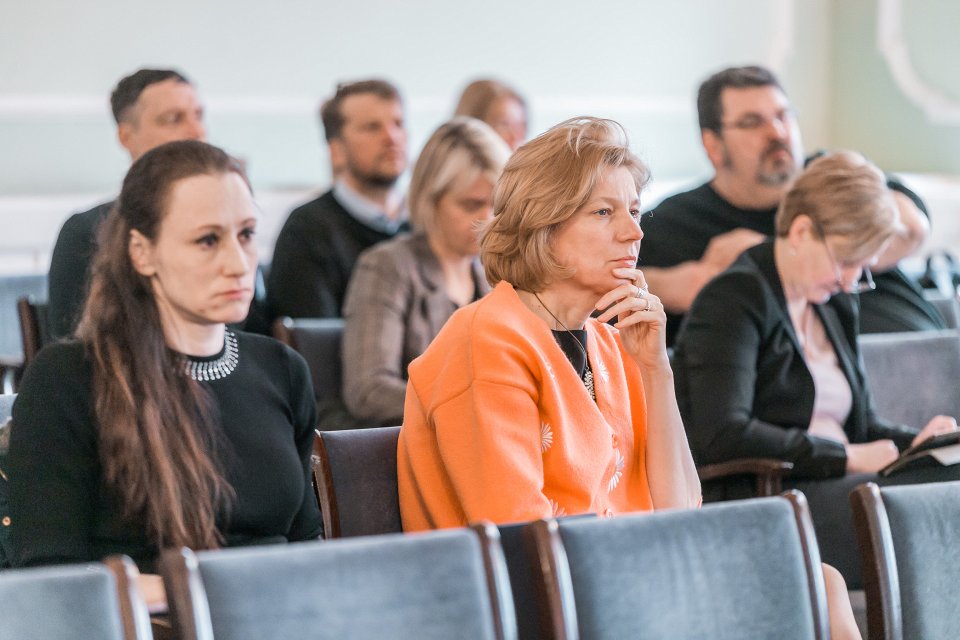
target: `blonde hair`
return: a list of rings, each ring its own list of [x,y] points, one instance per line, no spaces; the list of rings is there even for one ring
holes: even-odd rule
[[[487,122],[491,107],[499,100],[503,98],[509,98],[517,101],[526,113],[527,106],[525,101],[520,94],[508,85],[493,79],[479,79],[470,83],[464,90],[455,111],[455,116],[467,116]]]
[[[413,171],[408,194],[412,225],[430,234],[436,227],[437,204],[446,193],[458,193],[468,188],[481,175],[495,185],[511,153],[505,142],[487,125],[476,119],[464,117],[455,117],[438,128],[429,139],[420,154]]]
[[[481,260],[491,286],[502,280],[522,290],[538,292],[549,283],[572,275],[571,269],[557,262],[551,250],[552,238],[557,229],[586,204],[594,188],[606,169],[624,167],[632,174],[638,194],[649,181],[650,174],[646,165],[630,151],[626,134],[621,125],[611,120],[578,116],[560,123],[518,149],[506,165],[494,192],[494,218],[485,230],[481,242]]]
[[[887,240],[902,229],[896,204],[882,172],[858,153],[850,151],[840,151],[823,156],[811,162],[795,181],[782,200],[776,215],[775,228],[777,236],[785,237],[798,215],[807,215],[813,223],[816,233],[822,236],[840,236],[843,240],[840,250],[842,259],[852,261],[863,260],[877,253]]]

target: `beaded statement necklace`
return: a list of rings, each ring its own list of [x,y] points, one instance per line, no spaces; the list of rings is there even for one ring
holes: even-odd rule
[[[586,350],[574,333],[546,306],[535,292],[532,292],[534,296],[540,305],[560,327],[570,335],[583,354],[585,365],[581,379],[587,390],[591,398],[596,402],[596,395],[594,383],[594,378]]]
[[[217,359],[209,361],[198,361],[186,358],[184,364],[185,373],[196,381],[204,381],[219,380],[228,376],[234,371],[239,361],[239,354],[237,336],[232,332],[226,329],[224,351]]]

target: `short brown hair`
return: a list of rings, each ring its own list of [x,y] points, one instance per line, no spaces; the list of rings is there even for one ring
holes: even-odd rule
[[[722,93],[726,88],[740,89],[771,86],[783,92],[783,88],[774,74],[769,70],[760,66],[729,67],[712,75],[701,84],[698,91],[697,102],[698,118],[700,129],[713,131],[719,133],[722,127]]]
[[[341,136],[345,121],[342,111],[342,104],[345,99],[353,95],[364,94],[373,94],[384,100],[403,102],[396,86],[386,80],[376,79],[358,81],[338,84],[335,95],[321,104],[320,113],[321,122],[324,129],[325,138],[328,142]]]
[[[494,218],[485,231],[481,243],[481,260],[491,285],[503,280],[522,290],[539,292],[547,283],[570,276],[570,269],[557,262],[552,251],[552,238],[557,229],[585,205],[606,168],[623,166],[629,170],[639,193],[649,180],[650,174],[646,165],[630,151],[624,129],[615,121],[589,117],[576,117],[560,123],[518,149],[506,165],[494,193]]]
[[[436,130],[424,146],[414,168],[408,193],[408,200],[412,224],[417,228],[429,231],[435,228],[436,208],[438,202],[447,192],[464,190],[480,175],[487,177],[492,184],[496,183],[511,152],[506,144],[488,125],[477,119],[465,117],[455,117]]]
[[[455,111],[455,115],[472,117],[486,122],[491,108],[499,99],[506,97],[515,100],[526,110],[526,102],[519,93],[509,86],[499,81],[491,79],[479,79],[470,83],[464,90]]]
[[[898,210],[883,173],[860,154],[852,151],[840,151],[823,156],[811,162],[795,181],[782,200],[776,215],[775,228],[777,236],[786,237],[793,222],[800,215],[807,215],[812,221],[816,232],[823,236],[840,236],[844,239],[841,258],[852,261],[863,260],[875,254],[887,240],[901,229]]]
[[[144,90],[151,85],[171,79],[181,83],[191,84],[186,76],[174,69],[159,69],[143,68],[121,79],[116,86],[110,96],[111,108],[114,117],[117,124],[129,118],[133,108]]]

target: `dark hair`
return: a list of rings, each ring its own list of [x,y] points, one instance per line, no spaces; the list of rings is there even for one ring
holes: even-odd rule
[[[721,98],[723,90],[727,88],[743,88],[771,86],[783,91],[782,87],[774,74],[768,69],[758,66],[729,67],[712,75],[701,84],[698,92],[697,105],[699,124],[701,130],[720,131],[723,114]]]
[[[187,84],[191,84],[187,77],[175,70],[169,69],[149,69],[145,68],[125,77],[120,80],[111,94],[110,101],[114,118],[118,124],[127,117],[143,91],[150,85],[171,79]]]
[[[378,79],[372,79],[347,83],[338,84],[335,95],[327,100],[321,105],[320,112],[321,122],[324,128],[325,138],[328,142],[340,137],[345,121],[342,111],[342,104],[349,96],[361,94],[373,94],[384,100],[388,100],[402,102],[399,91],[394,85],[387,81]]]
[[[160,547],[217,548],[223,540],[216,526],[216,516],[229,506],[234,492],[222,475],[218,455],[222,438],[216,409],[207,391],[185,374],[183,357],[167,347],[151,282],[134,268],[129,253],[129,236],[134,229],[153,242],[159,234],[171,188],[179,180],[196,175],[243,174],[239,164],[220,149],[199,141],[176,141],[156,147],[134,162],[125,178],[119,198],[100,231],[90,290],[77,333],[92,360],[93,406],[98,426],[99,453],[105,485],[115,494],[125,518],[144,521],[148,540]]]

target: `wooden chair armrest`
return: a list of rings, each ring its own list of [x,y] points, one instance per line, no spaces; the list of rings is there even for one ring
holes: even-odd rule
[[[698,475],[702,482],[721,480],[731,477],[747,475],[756,477],[756,496],[769,496],[776,495],[782,492],[782,478],[793,469],[793,463],[787,461],[769,458],[742,458],[698,467]]]

